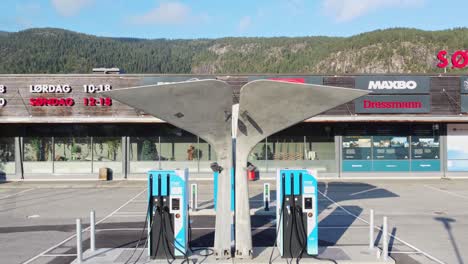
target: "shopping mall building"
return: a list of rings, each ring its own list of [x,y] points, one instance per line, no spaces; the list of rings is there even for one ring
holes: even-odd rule
[[[112,169],[113,179],[141,179],[150,168],[188,168],[193,177],[207,177],[211,174],[210,163],[216,160],[216,155],[211,146],[198,137],[130,107],[100,95],[99,91],[144,85],[169,83],[197,79],[220,79],[229,83],[233,90],[233,103],[237,102],[240,88],[249,81],[264,78],[370,90],[372,94],[335,108],[267,138],[258,144],[249,155],[250,162],[257,166],[261,176],[272,176],[277,167],[307,167],[318,169],[320,177],[362,178],[409,177],[468,177],[468,76],[393,75],[302,76],[298,75],[266,76],[256,75],[234,76],[146,75],[120,74],[99,74],[71,75],[0,75],[0,180],[67,179],[96,179],[100,168],[106,167]]]

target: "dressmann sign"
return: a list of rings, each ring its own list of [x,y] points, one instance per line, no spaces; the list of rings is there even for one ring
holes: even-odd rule
[[[378,96],[366,96],[355,100],[355,113],[386,113],[390,114],[395,113],[430,113],[430,95],[380,95]]]
[[[428,94],[430,91],[430,78],[425,76],[357,76],[355,79],[355,88],[357,89],[368,90],[373,92],[373,94]]]
[[[371,95],[360,98],[354,101],[356,113],[366,113],[373,114],[380,113],[384,114],[407,113],[430,113],[430,78],[426,76],[357,76],[355,79],[355,88],[358,89],[373,91]]]

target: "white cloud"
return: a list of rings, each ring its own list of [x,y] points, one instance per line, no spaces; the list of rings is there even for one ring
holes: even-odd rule
[[[73,16],[77,14],[84,8],[90,5],[95,1],[93,0],[51,0],[51,4],[55,9],[61,16],[68,17]]]
[[[424,4],[425,0],[324,0],[322,7],[326,14],[332,17],[339,22],[344,22],[352,20],[365,14],[379,9],[396,7],[401,8],[418,7]]]
[[[194,18],[192,15],[192,11],[190,7],[180,2],[173,1],[171,2],[164,2],[160,3],[157,7],[144,14],[139,16],[133,17],[132,21],[137,24],[183,24]]]
[[[252,24],[252,18],[249,16],[245,16],[241,18],[238,25],[238,31],[241,33],[243,33],[249,29]]]

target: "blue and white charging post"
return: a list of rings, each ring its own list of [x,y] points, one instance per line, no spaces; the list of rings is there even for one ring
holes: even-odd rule
[[[189,192],[188,187],[188,169],[183,170],[152,170],[148,172],[148,254],[153,259],[166,259],[169,257],[183,257],[187,255],[188,245],[188,206],[188,196]]]
[[[287,258],[300,258],[306,255],[302,254],[312,255],[318,255],[318,203],[317,174],[315,170],[299,169],[277,169],[277,208],[276,212],[277,218],[277,245],[282,257]]]

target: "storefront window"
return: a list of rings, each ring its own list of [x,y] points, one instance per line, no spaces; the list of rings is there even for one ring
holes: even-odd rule
[[[343,171],[347,171],[351,172],[356,171],[372,171],[372,138],[369,136],[343,136],[342,143],[343,141]]]
[[[343,159],[348,160],[371,160],[371,137],[365,136],[343,136]]]
[[[423,137],[413,136],[411,145],[412,147],[412,159],[439,159],[439,155],[440,150],[439,139],[438,137]]]
[[[468,125],[464,124],[447,124],[447,170],[450,172],[468,172]]]
[[[305,158],[303,164],[304,167],[308,168],[312,168],[316,169],[320,173],[327,173],[336,172],[335,147],[334,137],[321,138],[319,137],[306,137],[306,141]]]
[[[439,136],[433,135],[417,135],[411,137],[411,159],[412,157],[411,165],[412,171],[440,171],[440,149]]]
[[[99,172],[100,167],[106,167],[111,169],[113,173],[122,173],[122,139],[118,137],[93,137],[93,172]]]
[[[161,137],[161,167],[164,169],[188,168],[190,172],[198,172],[198,158],[206,153],[198,148],[197,137],[193,136],[172,136],[170,137]]]
[[[54,159],[55,159],[54,166],[54,173],[90,173],[92,169],[91,166],[92,155],[91,148],[91,137],[57,137],[55,139],[54,150],[55,148]]]
[[[259,168],[260,172],[274,172],[280,168],[301,168],[316,169],[320,174],[333,173],[337,172],[335,152],[335,138],[333,128],[329,126],[325,126],[314,124],[302,124],[288,129],[267,138],[256,145],[249,154],[248,161]]]
[[[145,173],[150,170],[159,168],[159,156],[160,146],[158,137],[130,137],[130,173]]]
[[[10,137],[6,137],[8,138],[0,138],[0,179],[4,177],[6,173],[7,174],[14,174],[16,170],[15,169],[15,149],[14,138]]]
[[[409,148],[408,137],[380,136],[373,136],[373,160],[394,160],[409,159]]]
[[[277,168],[299,167],[303,166],[302,162],[305,158],[306,145],[304,136],[291,137],[283,136],[278,136],[274,137],[270,137],[266,140],[271,144],[263,145],[263,150],[268,160],[267,166],[269,171],[276,171]]]
[[[439,126],[430,124],[404,125],[400,124],[390,124],[386,125],[368,125],[365,130],[360,130],[356,127],[352,126],[349,128],[353,136],[343,136],[343,172],[364,172],[368,171],[385,172],[399,172],[440,171],[439,139],[438,130],[434,128]],[[365,136],[358,136],[359,133],[366,134]]]
[[[214,150],[211,145],[201,139],[200,139],[198,144],[197,151],[197,155],[199,159],[199,166],[200,172],[212,172],[210,165],[213,162],[217,160],[216,154]]]
[[[23,159],[24,173],[53,173],[53,146],[51,137],[24,137],[23,140],[23,154],[24,158]]]
[[[260,172],[265,172],[267,169],[267,160],[272,160],[273,158],[273,145],[272,143],[268,143],[267,140],[263,140],[254,147],[251,151],[248,157],[248,161],[252,164],[257,167]]]
[[[409,138],[404,136],[373,136],[373,157],[372,170],[374,171],[389,172],[410,171],[409,152]]]

